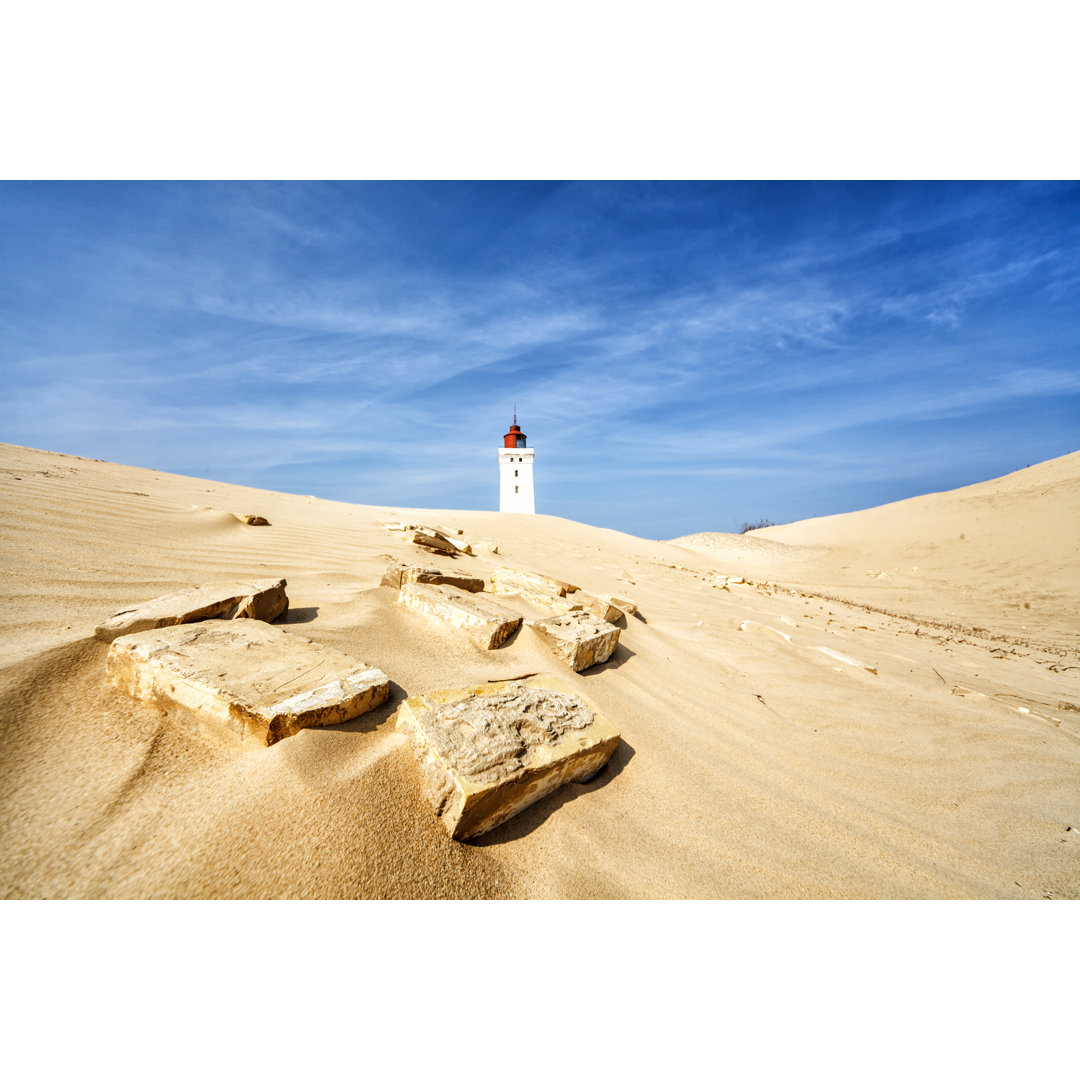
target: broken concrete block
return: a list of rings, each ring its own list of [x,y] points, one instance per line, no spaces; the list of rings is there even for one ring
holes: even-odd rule
[[[505,609],[486,598],[470,595],[446,586],[404,582],[400,587],[398,602],[409,608],[438,617],[453,626],[463,629],[484,649],[494,649],[507,640],[522,623],[522,617]]]
[[[527,593],[553,594],[559,597],[564,597],[577,591],[577,586],[538,573],[513,569],[506,567],[497,567],[492,573],[492,584],[502,588],[492,591]]]
[[[484,579],[472,576],[450,574],[436,568],[427,568],[411,566],[394,565],[388,568],[379,584],[399,589],[404,583],[418,583],[446,585],[469,592],[483,592],[485,585]]]
[[[267,747],[305,727],[335,725],[356,717],[387,701],[390,684],[385,673],[341,653],[257,620],[204,622],[159,628],[117,638],[110,647],[105,668],[110,682],[142,700],[149,701],[209,739],[247,750]]]
[[[633,602],[625,598],[618,596],[603,594],[599,597],[621,610],[627,616],[633,616],[638,610],[638,606]]]
[[[288,599],[285,590],[287,582],[283,579],[267,579],[262,581],[232,582],[223,585],[197,586],[150,600],[136,607],[119,612],[95,629],[95,637],[109,643],[119,636],[160,627],[171,626],[211,619],[229,619],[248,618],[270,622],[284,614],[288,608]]]
[[[426,795],[451,837],[459,840],[484,834],[566,783],[589,779],[604,767],[621,739],[613,725],[557,679],[541,677],[518,681],[498,682],[410,697],[398,707],[396,728],[408,735],[422,772]]]
[[[560,615],[576,611],[587,611],[608,622],[617,622],[622,616],[622,612],[605,600],[579,590],[565,597],[561,597],[553,593],[540,592],[499,582],[492,585],[493,593],[507,595],[518,595],[547,608]]]
[[[533,630],[541,636],[558,657],[575,671],[580,671],[609,659],[617,645],[620,633],[618,628],[588,612],[578,611],[529,623]]]
[[[436,531],[418,527],[411,534],[410,538],[412,542],[443,554],[456,554],[460,551],[457,546],[444,536]]]
[[[495,595],[517,596],[528,600],[533,603],[547,608],[557,614],[564,614],[571,610],[577,609],[567,598],[560,596],[556,593],[529,588],[520,584],[510,584],[500,581],[492,581],[491,592]]]
[[[270,526],[269,521],[264,517],[256,515],[244,515],[234,514],[233,516],[243,524],[251,526]]]
[[[623,612],[617,607],[604,598],[583,592],[579,590],[567,598],[566,602],[571,605],[569,610],[580,610],[587,611],[599,618],[613,624],[623,617]]]

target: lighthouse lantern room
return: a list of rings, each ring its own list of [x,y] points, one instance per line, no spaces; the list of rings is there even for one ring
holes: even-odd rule
[[[503,512],[535,514],[533,481],[533,471],[534,449],[526,447],[526,437],[518,425],[515,408],[514,421],[504,439],[503,447],[498,449],[500,494],[499,510]]]

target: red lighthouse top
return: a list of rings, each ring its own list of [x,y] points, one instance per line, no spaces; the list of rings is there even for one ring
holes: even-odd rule
[[[514,421],[510,428],[509,432],[504,436],[504,448],[526,448],[526,437],[521,431],[516,419],[516,408],[514,414]]]

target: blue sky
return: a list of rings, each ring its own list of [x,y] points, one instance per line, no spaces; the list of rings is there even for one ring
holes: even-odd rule
[[[986,479],[1080,447],[1080,184],[1055,183],[159,183],[0,183],[0,369],[4,376],[1,441],[237,483],[363,503],[497,509],[497,451],[514,409],[536,452],[536,510],[655,538],[847,511]]]

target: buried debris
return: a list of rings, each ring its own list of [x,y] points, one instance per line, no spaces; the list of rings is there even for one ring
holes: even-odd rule
[[[420,545],[438,553],[451,555],[462,554],[472,554],[472,550],[470,545],[462,541],[453,540],[447,535],[441,531],[427,526],[415,526],[410,538],[413,543]]]
[[[862,669],[876,675],[878,671],[877,667],[828,647],[822,646],[811,646],[810,648],[842,663]]]
[[[443,585],[403,582],[398,595],[398,602],[414,610],[437,617],[453,626],[463,629],[484,649],[494,649],[507,640],[522,624],[522,617],[507,610],[485,597],[467,594]]]
[[[285,591],[287,582],[283,579],[268,579],[260,581],[232,582],[223,585],[197,586],[162,596],[116,614],[95,629],[95,635],[99,640],[110,642],[122,635],[210,619],[253,619],[271,622],[288,611],[288,599]]]
[[[578,591],[564,601],[570,605],[569,611],[586,611],[609,623],[614,623],[623,617],[623,612],[605,598]]]
[[[336,651],[256,620],[214,621],[159,628],[118,638],[110,647],[106,664],[107,677],[114,685],[156,706],[207,738],[246,750],[265,748],[306,727],[335,725],[352,719],[386,702],[390,681],[383,672]]]
[[[493,592],[518,593],[528,596],[534,593],[549,596],[564,597],[577,591],[577,586],[535,572],[518,570],[507,567],[497,567],[492,573]]]
[[[588,612],[579,611],[528,623],[562,661],[577,672],[609,659],[618,644],[620,632],[618,628]]]
[[[484,590],[484,579],[472,576],[450,574],[436,568],[396,565],[388,568],[379,584],[397,589],[408,583],[419,583],[451,586],[469,592],[480,592]]]
[[[409,737],[422,772],[425,793],[451,837],[459,840],[484,834],[568,782],[588,780],[604,767],[621,739],[617,729],[557,679],[541,677],[520,681],[498,682],[410,697],[397,708],[397,728]]]
[[[243,524],[251,526],[269,526],[270,522],[264,517],[257,515],[246,515],[234,514],[234,517]]]

